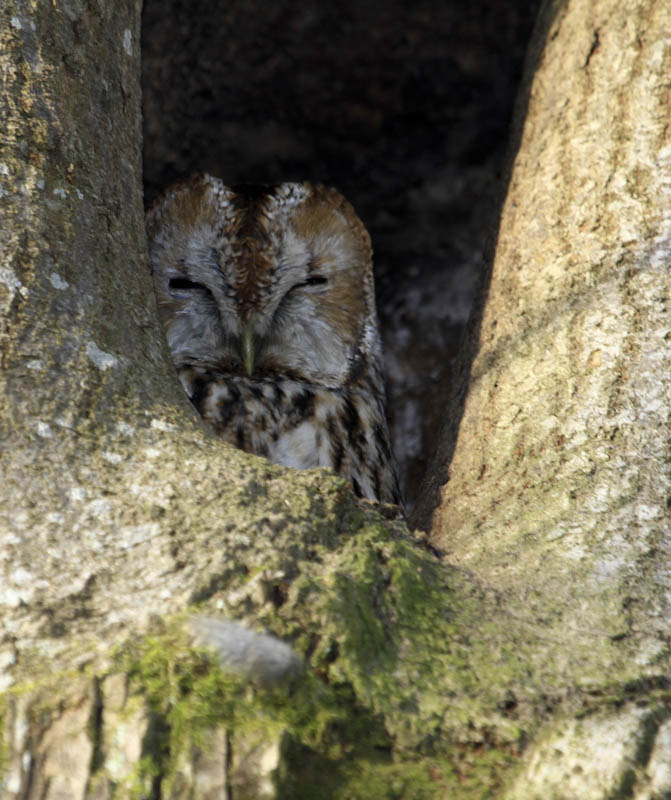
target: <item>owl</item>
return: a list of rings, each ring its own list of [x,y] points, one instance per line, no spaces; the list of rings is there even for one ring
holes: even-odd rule
[[[160,317],[178,375],[193,404],[218,435],[236,447],[292,468],[329,467],[349,481],[358,496],[389,503],[401,503],[385,413],[385,396],[381,365],[381,346],[376,315],[370,237],[349,203],[334,189],[307,182],[230,188],[210,175],[198,175],[169,187],[148,212],[146,221],[151,265]]]

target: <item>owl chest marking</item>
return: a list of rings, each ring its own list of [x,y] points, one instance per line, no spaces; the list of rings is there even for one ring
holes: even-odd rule
[[[237,376],[195,376],[192,370],[184,370],[181,375],[183,383],[197,409],[220,436],[241,449],[266,457],[276,463],[300,469],[323,466],[333,468],[338,460],[342,461],[342,425],[338,422],[347,403],[340,393],[294,381],[259,381]]]
[[[268,458],[275,463],[299,469],[328,467],[348,478],[357,495],[373,498],[382,498],[389,502],[400,502],[394,472],[390,467],[390,453],[382,409],[372,398],[362,394],[311,386],[299,381],[259,381],[239,376],[218,376],[197,374],[192,370],[183,370],[180,375],[183,384],[197,409],[223,439],[243,450]]]

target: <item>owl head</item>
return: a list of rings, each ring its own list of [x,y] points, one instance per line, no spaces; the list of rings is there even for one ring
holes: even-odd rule
[[[218,373],[254,376],[279,375],[331,387],[341,387],[372,368],[378,370],[379,347],[372,268],[372,253],[369,235],[349,203],[336,190],[312,183],[285,183],[275,186],[246,186],[230,188],[211,176],[200,174],[167,189],[148,212],[146,221],[150,259],[160,315],[176,367],[201,368]]]

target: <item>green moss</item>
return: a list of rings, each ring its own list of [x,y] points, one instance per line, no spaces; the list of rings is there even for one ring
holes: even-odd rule
[[[520,734],[514,725],[502,726],[507,736],[498,731],[486,745],[465,742],[455,748],[449,729],[472,724],[477,719],[467,696],[480,688],[469,661],[472,654],[453,619],[459,610],[449,574],[434,558],[392,527],[371,523],[362,514],[361,527],[332,551],[329,536],[316,542],[316,558],[305,563],[290,587],[289,598],[274,615],[272,628],[307,656],[309,665],[301,677],[288,686],[267,690],[255,688],[220,668],[207,654],[190,648],[177,623],[170,632],[144,639],[125,652],[118,667],[129,675],[133,691],[143,695],[153,717],[145,748],[154,759],[152,770],[145,764],[139,779],[143,786],[153,774],[169,787],[177,772],[177,757],[193,746],[207,748],[208,731],[223,725],[234,737],[263,732],[267,740],[283,741],[281,765],[276,776],[279,797],[378,798],[433,798],[458,789],[460,797],[486,798],[513,760],[509,741]]]
[[[151,782],[160,779],[163,791],[169,791],[176,774],[177,758],[190,746],[207,748],[207,732],[223,724],[234,737],[263,730],[267,739],[283,738],[282,766],[277,777],[278,797],[314,798],[321,797],[436,797],[436,785],[429,766],[412,763],[405,765],[392,763],[392,743],[381,718],[360,706],[354,693],[348,685],[328,686],[313,672],[306,673],[296,685],[271,690],[257,690],[246,686],[211,662],[204,654],[180,646],[179,637],[171,636],[146,638],[123,655],[119,666],[128,670],[133,691],[143,695],[152,714],[152,722],[145,740],[147,752],[138,765],[135,795],[140,796]]]
[[[356,701],[348,687],[327,687],[314,672],[308,672],[292,684],[267,690],[250,687],[246,681],[219,667],[206,652],[191,648],[182,634],[174,630],[164,635],[148,637],[128,648],[118,656],[118,669],[128,674],[132,691],[142,694],[151,713],[164,721],[167,740],[160,746],[167,751],[179,752],[186,738],[198,745],[203,743],[203,733],[221,724],[241,732],[264,730],[270,735],[287,731],[298,736],[306,746],[322,746],[332,750],[335,741],[331,729],[349,720],[349,707]]]
[[[494,790],[500,787],[514,759],[511,755],[494,750],[476,753],[465,748],[458,748],[458,759],[406,753],[403,759],[393,755],[392,751],[379,745],[373,737],[366,740],[366,731],[362,730],[358,745],[338,759],[329,759],[322,754],[302,747],[292,740],[285,749],[283,765],[277,780],[278,800],[320,800],[325,797],[331,800],[437,800],[447,797],[489,800]]]
[[[388,752],[371,748],[366,752],[357,752],[344,759],[335,760],[322,757],[318,754],[293,745],[285,751],[284,765],[290,765],[290,769],[284,768],[278,777],[278,800],[319,800],[324,797],[333,800],[350,800],[357,798],[395,799],[432,800],[441,796],[444,772],[436,763],[393,763]]]

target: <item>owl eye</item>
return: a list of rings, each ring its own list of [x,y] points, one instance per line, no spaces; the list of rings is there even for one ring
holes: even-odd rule
[[[185,278],[174,278],[169,281],[169,289],[190,291],[197,290],[201,290],[210,291],[203,285]]]
[[[302,287],[322,285],[326,284],[329,280],[324,276],[318,275],[314,275],[309,277],[304,281],[297,284],[292,287],[292,289],[302,288]]]

